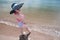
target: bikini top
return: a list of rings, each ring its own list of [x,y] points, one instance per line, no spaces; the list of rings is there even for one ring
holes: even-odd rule
[[[25,17],[24,16],[23,14],[18,14],[20,15],[15,14],[16,19],[18,22],[23,21]]]

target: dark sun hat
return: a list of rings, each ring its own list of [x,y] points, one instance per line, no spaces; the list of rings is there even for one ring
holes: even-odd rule
[[[25,3],[21,3],[19,4],[14,3],[11,5],[12,11],[11,9],[10,14],[12,14],[16,11],[14,10],[19,10],[23,5]]]

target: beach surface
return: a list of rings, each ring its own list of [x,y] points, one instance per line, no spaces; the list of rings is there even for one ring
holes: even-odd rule
[[[0,24],[0,40],[19,40],[20,31],[19,28],[11,26],[9,26],[5,24]],[[58,38],[50,35],[48,35],[44,33],[42,33],[35,31],[32,30],[31,33],[30,37],[29,35],[29,40],[60,40]]]
[[[40,12],[36,10],[33,10],[33,11],[29,12],[29,10],[25,9],[24,10],[22,9],[23,13],[25,14],[26,17],[25,20],[23,20],[27,22],[27,25],[31,29],[31,35],[29,36],[29,40],[60,40],[60,21],[59,21],[60,19],[59,19],[59,13],[56,15],[56,12]],[[0,12],[0,40],[19,40],[20,30],[18,27],[15,17],[12,15],[9,14],[9,11],[6,10],[3,10],[3,13],[1,9],[1,12]],[[49,13],[51,13],[49,14]],[[58,15],[58,16],[57,16]],[[27,21],[28,21],[28,22]]]

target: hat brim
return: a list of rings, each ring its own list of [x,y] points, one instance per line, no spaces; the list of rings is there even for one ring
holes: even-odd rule
[[[14,10],[18,10],[22,7],[24,3],[22,3],[17,5],[12,9]]]
[[[11,14],[15,13],[15,10],[11,10],[10,13]]]
[[[12,14],[16,11],[14,10],[19,10],[23,5],[25,3],[21,3],[21,4],[15,6],[10,12],[10,14]]]

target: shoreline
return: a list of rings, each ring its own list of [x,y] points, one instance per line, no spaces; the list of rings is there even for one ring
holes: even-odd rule
[[[30,27],[30,31],[31,30],[42,33],[47,34],[53,36],[55,36],[60,37],[60,32],[55,30],[42,28],[43,27],[38,28],[34,26],[35,27]],[[13,22],[6,21],[0,20],[0,24],[1,23],[11,26],[16,27],[18,27],[18,25],[13,23]]]

